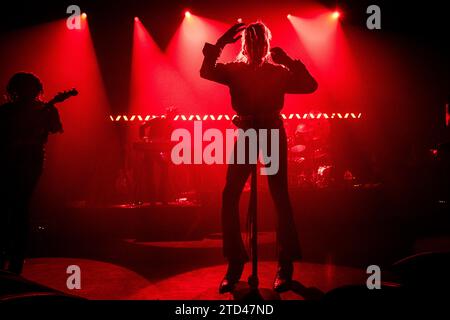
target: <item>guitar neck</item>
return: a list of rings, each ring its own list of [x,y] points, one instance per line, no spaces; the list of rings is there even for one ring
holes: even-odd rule
[[[60,93],[59,93],[52,99],[46,103],[47,106],[51,106],[57,104],[55,103],[59,103],[63,102],[71,97],[76,96],[78,93],[79,92],[75,89],[71,89],[71,90]]]
[[[45,106],[54,106],[56,103],[57,102],[53,99],[50,100],[45,103]]]

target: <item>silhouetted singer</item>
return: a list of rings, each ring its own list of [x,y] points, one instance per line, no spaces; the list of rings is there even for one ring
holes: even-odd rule
[[[7,86],[8,102],[0,106],[0,152],[1,156],[0,163],[1,205],[0,226],[0,268],[18,274],[22,272],[25,256],[27,234],[28,230],[29,210],[29,204],[33,193],[43,169],[44,159],[44,147],[49,134],[63,131],[58,111],[53,104],[41,102],[40,97],[43,92],[43,84],[34,74],[21,72],[14,75],[10,80]]]
[[[270,192],[276,206],[277,216],[278,268],[274,283],[274,290],[281,291],[289,289],[293,274],[293,262],[302,258],[290,200],[288,192],[287,169],[287,140],[280,113],[283,106],[285,93],[313,93],[317,88],[317,83],[301,61],[292,59],[280,48],[275,47],[270,50],[271,32],[261,21],[247,25],[241,23],[234,25],[219,39],[215,45],[206,43],[203,49],[204,58],[200,73],[201,77],[229,86],[232,106],[238,116],[235,124],[242,128],[267,129],[277,128],[280,132],[279,151],[279,170],[277,174],[268,176]],[[249,259],[240,233],[239,200],[245,184],[252,170],[252,164],[228,164],[226,183],[223,192],[222,205],[223,253],[228,262],[228,268],[219,288],[219,292],[223,293],[232,291],[242,275],[244,265]],[[242,36],[242,49],[236,61],[224,64],[217,62],[223,48],[228,44],[238,41]]]

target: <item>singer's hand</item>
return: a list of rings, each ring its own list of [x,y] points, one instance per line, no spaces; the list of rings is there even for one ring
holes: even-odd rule
[[[216,44],[218,46],[222,48],[226,45],[232,43],[234,43],[240,39],[241,37],[240,33],[245,29],[245,24],[243,23],[238,23],[233,26],[222,35],[218,40]]]

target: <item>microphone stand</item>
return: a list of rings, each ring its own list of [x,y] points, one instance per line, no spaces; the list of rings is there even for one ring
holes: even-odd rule
[[[272,290],[264,288],[263,289],[259,289],[258,267],[258,248],[257,211],[257,163],[252,167],[251,178],[251,185],[250,198],[248,210],[250,229],[250,238],[252,269],[251,274],[248,279],[248,288],[238,289],[233,293],[234,299],[239,300],[255,301],[262,300],[280,300],[279,294]],[[259,155],[259,137],[257,137],[257,151]]]

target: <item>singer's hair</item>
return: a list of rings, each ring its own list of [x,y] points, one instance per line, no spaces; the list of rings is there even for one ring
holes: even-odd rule
[[[6,88],[8,99],[11,101],[15,101],[24,98],[35,99],[39,97],[43,92],[43,87],[42,83],[38,77],[32,73],[26,72],[18,72],[11,77],[8,83]]]
[[[265,62],[271,62],[270,47],[270,42],[272,38],[271,32],[264,23],[259,21],[250,24],[244,29],[241,41],[241,50],[236,59],[239,62],[243,62],[248,64],[252,64],[259,65]]]

